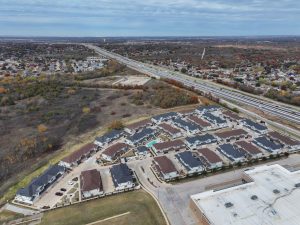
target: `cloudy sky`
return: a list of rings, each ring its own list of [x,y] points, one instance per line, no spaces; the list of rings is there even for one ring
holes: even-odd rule
[[[199,36],[232,35],[300,35],[300,0],[0,0],[0,35],[37,36]]]

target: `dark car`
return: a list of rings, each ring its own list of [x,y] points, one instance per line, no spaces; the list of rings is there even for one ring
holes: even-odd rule
[[[64,192],[67,190],[64,188],[59,189]]]
[[[71,180],[75,181],[78,181],[78,177],[76,177]]]
[[[62,196],[64,194],[60,192],[56,192],[55,195],[60,196]]]

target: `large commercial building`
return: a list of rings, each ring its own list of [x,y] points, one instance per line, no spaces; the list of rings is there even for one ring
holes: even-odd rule
[[[243,177],[246,183],[224,189],[212,190],[193,195],[191,197],[191,208],[200,220],[200,224],[205,225],[260,225],[264,224],[281,225],[299,225],[300,217],[299,209],[300,205],[300,171],[290,171],[279,165],[266,165],[245,171]]]

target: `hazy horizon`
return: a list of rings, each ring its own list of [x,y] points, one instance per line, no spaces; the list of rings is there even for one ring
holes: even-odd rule
[[[43,37],[117,37],[190,36],[271,36],[276,35],[283,36],[288,35],[292,36],[300,35],[300,28],[298,24],[300,20],[300,2],[295,0],[280,0],[276,1],[266,0],[211,0],[166,0],[162,1],[156,0],[147,0],[142,2],[137,0],[116,0],[112,1],[100,0],[93,1],[89,0],[58,1],[32,0],[0,0],[0,36]]]

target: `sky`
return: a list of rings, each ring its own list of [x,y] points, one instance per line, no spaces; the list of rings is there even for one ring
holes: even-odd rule
[[[122,36],[240,36],[273,35],[300,35],[300,0],[47,0],[0,0],[0,36],[46,36],[89,37]]]

